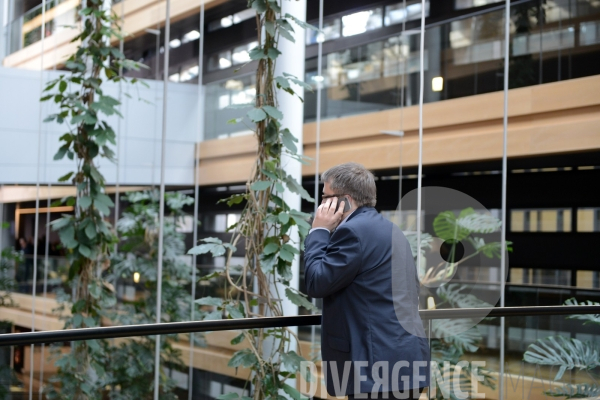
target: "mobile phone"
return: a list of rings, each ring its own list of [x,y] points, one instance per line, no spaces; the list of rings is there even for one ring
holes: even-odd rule
[[[338,211],[342,204],[344,204],[343,213],[350,211],[351,207],[351,206],[348,199],[344,197],[338,199],[338,203],[337,207],[336,212]]]

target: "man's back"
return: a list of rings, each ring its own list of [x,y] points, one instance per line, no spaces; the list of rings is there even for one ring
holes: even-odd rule
[[[323,361],[327,362],[327,391],[333,395],[392,391],[427,386],[429,379],[429,370],[423,362],[429,362],[429,349],[418,311],[418,282],[416,270],[408,242],[400,230],[370,207],[360,207],[330,236],[328,230],[314,230],[305,241],[305,272],[307,293],[313,297],[323,298],[322,345]],[[348,382],[344,382],[344,363],[348,361],[355,362],[349,367]],[[362,367],[360,372],[353,367]]]

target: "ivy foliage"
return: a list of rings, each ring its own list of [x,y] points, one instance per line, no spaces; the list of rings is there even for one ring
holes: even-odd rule
[[[76,188],[76,195],[62,199],[58,203],[75,207],[74,215],[66,214],[52,223],[52,228],[59,233],[62,246],[66,249],[69,268],[66,285],[72,289],[71,294],[61,296],[63,308],[70,308],[70,316],[65,319],[65,328],[99,327],[103,318],[109,318],[108,312],[116,303],[113,285],[104,279],[106,269],[110,268],[110,252],[118,240],[111,226],[106,220],[114,204],[105,191],[105,180],[97,165],[99,156],[114,161],[115,132],[104,118],[120,114],[118,110],[120,102],[106,93],[104,85],[108,82],[136,83],[135,79],[123,78],[120,73],[122,69],[139,69],[142,65],[127,59],[111,42],[123,38],[118,25],[119,19],[102,0],[89,0],[79,12],[82,19],[81,33],[72,40],[79,44],[75,53],[67,59],[65,66],[66,72],[46,85],[41,101],[53,102],[59,111],[46,117],[45,122],[53,121],[66,127],[66,132],[59,138],[61,146],[53,158],[57,161],[66,157],[74,162],[75,168],[60,178],[60,182],[71,182]],[[112,379],[110,360],[110,346],[106,340],[91,340],[86,342],[74,342],[71,352],[63,355],[58,354],[56,364],[58,371],[51,381],[60,384],[47,386],[47,398],[52,399],[100,399]]]
[[[139,273],[138,294],[135,299],[122,299],[112,316],[113,324],[124,325],[156,323],[158,246],[159,236],[159,218],[160,196],[157,190],[138,192],[131,192],[125,198],[129,205],[117,223],[117,231],[121,240],[118,253],[112,256],[109,280],[126,282],[131,284],[134,273]],[[189,256],[185,256],[184,234],[177,230],[182,227],[187,214],[183,211],[184,207],[193,204],[193,198],[180,193],[165,193],[166,214],[163,227],[163,280],[161,304],[161,322],[176,322],[189,320],[192,305],[196,308],[195,315],[201,317],[202,313],[192,301],[189,288],[192,283],[192,269]],[[152,398],[153,390],[155,342],[154,338],[145,336],[123,342],[111,350],[111,362],[113,374],[111,385],[115,389],[109,394],[112,400],[140,399]],[[172,368],[184,368],[180,352],[173,347],[174,342],[184,339],[179,335],[165,335],[161,341],[161,365],[166,365]],[[174,393],[176,382],[163,372],[160,377],[159,387],[161,399],[177,398]],[[204,345],[203,341],[196,335],[198,345]]]
[[[290,130],[283,125],[284,115],[278,107],[278,94],[295,96],[302,99],[296,88],[311,89],[309,85],[290,73],[275,74],[276,61],[281,55],[278,44],[283,40],[295,41],[296,29],[313,28],[293,16],[281,12],[281,0],[248,0],[248,6],[256,11],[258,45],[249,51],[250,59],[258,61],[256,76],[256,96],[253,104],[238,106],[234,108],[251,108],[244,116],[229,121],[233,123],[248,119],[251,123],[258,145],[255,163],[244,193],[221,200],[229,205],[243,204],[244,208],[238,223],[231,227],[234,236],[229,244],[217,238],[204,238],[202,243],[190,250],[189,254],[210,254],[227,258],[225,270],[200,279],[211,279],[219,275],[225,277],[228,288],[224,299],[202,298],[197,301],[207,312],[205,319],[232,319],[283,315],[282,299],[286,298],[294,304],[311,310],[315,308],[305,295],[292,286],[292,263],[303,247],[303,242],[311,227],[308,221],[309,215],[290,207],[283,199],[284,192],[291,192],[308,201],[314,201],[310,195],[294,177],[288,174],[282,164],[282,156],[307,164],[297,145],[297,139]],[[245,331],[232,340],[232,344],[247,342],[247,347],[236,352],[227,364],[231,367],[251,368],[252,397],[257,400],[282,398],[281,392],[296,400],[303,398],[298,390],[286,381],[297,377],[303,357],[295,352],[291,346],[294,336],[285,328]],[[245,260],[242,266],[230,265],[231,256],[237,249],[238,243],[243,243],[245,248]],[[225,393],[220,399],[239,399],[237,393]],[[310,381],[311,377],[306,374],[305,379]]]
[[[523,360],[528,363],[558,367],[558,371],[553,380],[560,381],[566,371],[578,370],[586,373],[587,377],[591,379],[591,383],[580,384],[564,383],[560,386],[544,392],[547,396],[558,397],[564,397],[568,399],[579,398],[596,398],[600,393],[600,346],[592,340],[583,341],[576,338],[568,338],[561,336],[550,336],[544,339],[540,339],[528,346],[528,350],[524,353]],[[582,320],[584,325],[592,325],[600,327],[600,315],[588,314],[590,315],[571,315],[565,318]],[[585,305],[593,305],[600,306],[598,302],[589,301],[579,302],[575,298],[570,298],[563,303],[568,306]]]

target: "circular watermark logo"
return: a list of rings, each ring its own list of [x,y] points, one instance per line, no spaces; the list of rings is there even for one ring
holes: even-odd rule
[[[500,210],[488,210],[474,198],[457,190],[441,187],[422,187],[421,192],[421,213],[417,213],[418,195],[417,188],[403,196],[396,210],[385,215],[395,224],[392,231],[392,289],[396,315],[405,330],[420,337],[445,338],[474,334],[475,326],[489,315],[489,308],[494,306],[500,301],[502,284],[506,279],[508,267],[501,273],[501,254],[505,251],[506,267],[508,263],[508,255],[501,245],[501,230],[502,226]],[[427,334],[414,311],[420,309],[473,309],[468,318],[434,319],[427,326]],[[414,304],[416,297],[419,304]]]

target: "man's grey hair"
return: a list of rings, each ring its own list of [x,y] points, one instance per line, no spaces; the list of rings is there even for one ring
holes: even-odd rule
[[[355,202],[357,207],[363,206],[372,207],[376,206],[376,188],[374,175],[361,164],[351,162],[335,166],[325,171],[321,176],[322,182],[327,182],[332,190],[336,193],[341,194],[346,194],[352,197]]]

